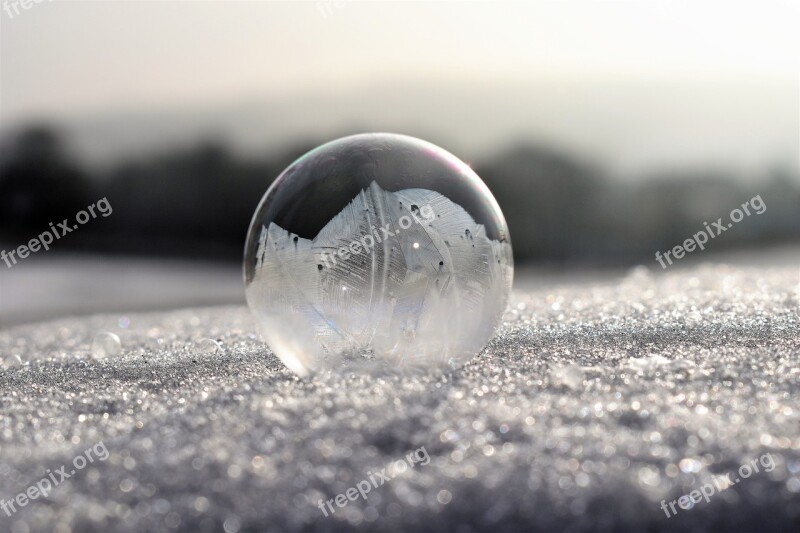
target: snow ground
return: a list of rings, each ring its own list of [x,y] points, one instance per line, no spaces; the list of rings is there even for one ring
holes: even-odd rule
[[[798,531],[800,509],[800,268],[792,261],[773,265],[703,264],[655,275],[640,267],[619,278],[547,286],[536,282],[518,284],[501,330],[484,352],[467,366],[445,376],[321,376],[302,381],[287,371],[258,338],[249,312],[241,305],[125,315],[107,314],[22,325],[0,331],[0,355],[19,355],[25,366],[0,371],[0,498],[8,501],[45,477],[101,441],[109,453],[8,517],[0,508],[0,531],[19,533],[46,531],[502,531]],[[423,446],[431,462],[417,465],[326,517],[317,502],[334,498],[389,463]],[[674,500],[767,454],[775,464],[667,519],[659,503]],[[103,330],[118,332],[124,347],[120,355],[100,361],[90,358],[92,336]],[[203,338],[220,339],[222,353],[209,353]]]

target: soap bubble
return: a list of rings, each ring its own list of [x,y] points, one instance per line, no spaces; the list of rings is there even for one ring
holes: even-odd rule
[[[4,357],[2,361],[5,368],[9,369],[22,367],[24,363],[19,355],[11,354]]]
[[[312,150],[290,165],[266,192],[254,216],[247,239],[244,269],[247,301],[270,348],[292,370],[302,376],[321,370],[379,369],[422,369],[459,366],[477,354],[491,337],[507,305],[513,274],[512,250],[506,222],[491,192],[469,166],[439,147],[412,137],[388,134],[367,134],[342,138]]]
[[[198,352],[204,354],[212,354],[221,353],[223,350],[221,343],[213,339],[207,338],[203,338],[198,341],[196,347]]]
[[[119,336],[111,332],[99,332],[94,339],[91,348],[92,357],[96,359],[101,359],[118,355],[121,351],[121,342]]]

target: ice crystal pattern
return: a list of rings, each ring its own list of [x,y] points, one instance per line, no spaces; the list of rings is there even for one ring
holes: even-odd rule
[[[488,239],[483,225],[477,224],[466,210],[437,192],[419,188],[388,192],[374,182],[362,191],[311,240],[302,238],[272,223],[260,230],[253,283],[248,286],[248,296],[260,302],[259,317],[268,344],[291,369],[304,376],[308,371],[374,362],[396,368],[457,366],[477,354],[492,335],[509,297],[513,269],[510,243]]]

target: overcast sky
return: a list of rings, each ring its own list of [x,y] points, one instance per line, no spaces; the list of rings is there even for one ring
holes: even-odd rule
[[[273,100],[301,95],[330,97],[391,80],[452,83],[557,83],[567,88],[646,82],[705,84],[737,115],[737,97],[752,124],[784,151],[800,143],[800,12],[799,2],[597,1],[482,2],[344,2],[341,8],[330,2],[76,2],[56,0],[33,5],[13,16],[0,11],[1,117],[3,128],[38,117],[69,120],[121,111],[207,108],[242,101]],[[758,121],[758,99],[765,99],[769,120]],[[639,115],[621,118],[645,128]],[[748,143],[746,134],[735,142]]]

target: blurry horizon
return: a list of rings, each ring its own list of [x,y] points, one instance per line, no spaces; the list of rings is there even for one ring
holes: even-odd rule
[[[710,223],[758,195],[766,207],[678,265],[745,257],[748,263],[797,262],[800,217],[800,3],[789,0],[759,2],[666,0],[640,1],[414,2],[348,1],[272,2],[48,1],[25,3],[0,0],[0,251],[18,249],[58,220],[69,219],[103,197],[113,208],[113,215],[95,220],[10,270],[0,263],[0,322],[15,323],[69,314],[241,302],[241,251],[254,209],[274,179],[297,157],[319,144],[353,133],[388,132],[417,136],[438,145],[470,164],[493,192],[508,223],[517,266],[541,269],[526,282],[541,280],[542,271],[581,271],[594,280],[610,270],[641,264],[662,272],[654,254],[671,250]]]
[[[489,3],[321,2],[87,2],[44,2],[14,15],[0,12],[0,94],[0,150],[4,153],[13,134],[32,124],[53,126],[65,136],[68,147],[87,165],[108,165],[217,140],[243,156],[279,153],[307,140],[326,141],[343,132],[386,131],[415,135],[435,142],[466,160],[491,157],[518,143],[543,145],[587,159],[621,177],[637,179],[663,169],[721,170],[745,177],[777,168],[795,175],[800,174],[800,65],[799,6],[790,2],[570,2]]]

